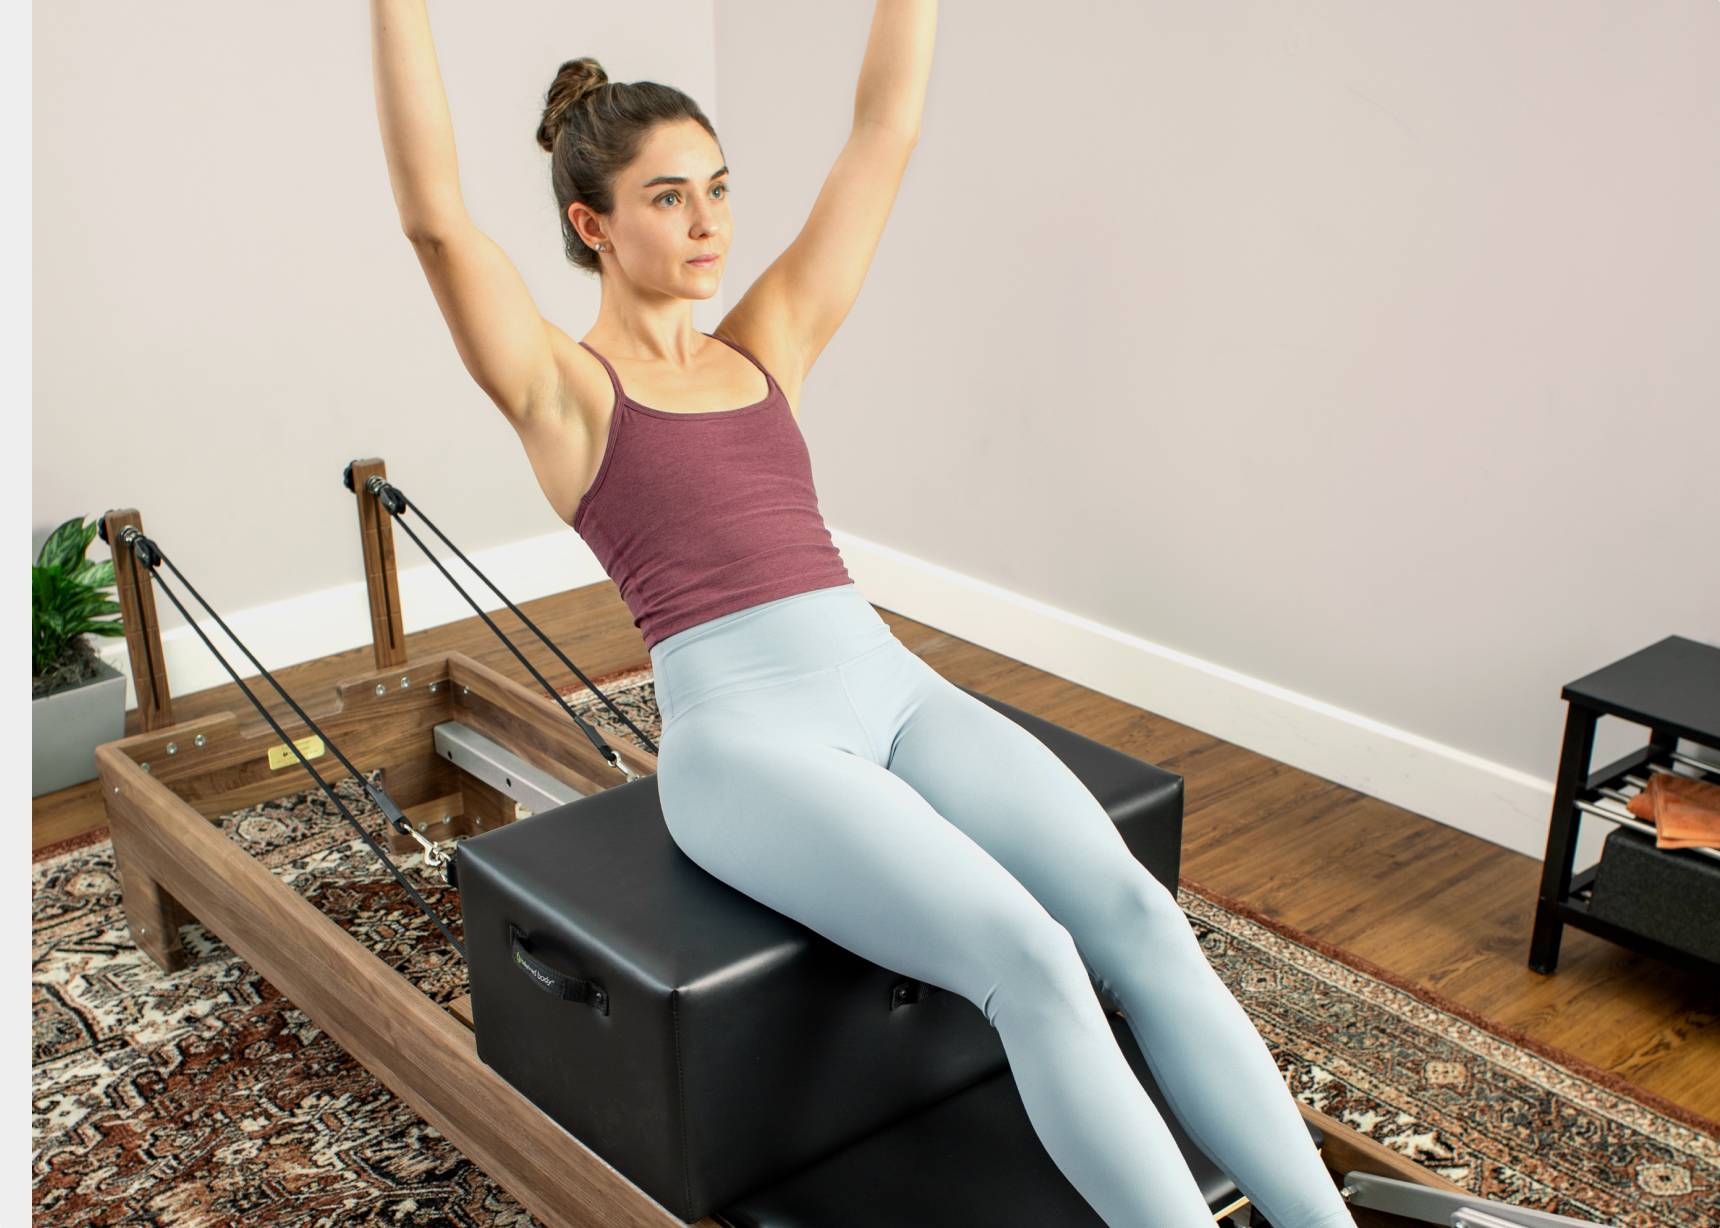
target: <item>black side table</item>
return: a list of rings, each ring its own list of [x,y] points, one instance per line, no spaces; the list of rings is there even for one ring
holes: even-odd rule
[[[1564,686],[1560,696],[1569,703],[1528,967],[1550,975],[1556,968],[1563,927],[1569,924],[1662,959],[1709,975],[1720,973],[1719,964],[1592,913],[1589,902],[1600,863],[1573,877],[1572,869],[1581,817],[1587,812],[1645,833],[1652,840],[1656,829],[1629,814],[1622,803],[1646,785],[1653,769],[1671,770],[1676,762],[1697,770],[1685,773],[1720,785],[1720,768],[1676,750],[1680,738],[1720,749],[1720,648],[1679,636],[1669,637]],[[1589,769],[1597,721],[1601,715],[1611,715],[1649,727],[1649,744],[1592,773]],[[1689,858],[1720,858],[1720,853],[1704,848],[1653,850],[1669,869],[1696,870],[1710,879],[1720,865],[1690,864]],[[1720,916],[1709,916],[1701,923],[1720,926]],[[1621,804],[1611,807],[1600,805],[1604,798]]]

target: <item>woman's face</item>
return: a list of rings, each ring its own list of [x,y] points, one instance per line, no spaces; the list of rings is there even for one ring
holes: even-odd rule
[[[615,210],[600,222],[609,249],[599,254],[606,277],[617,271],[638,289],[680,298],[707,299],[716,294],[732,237],[728,176],[719,146],[700,123],[690,120],[656,125],[637,158],[618,175],[614,188]],[[703,254],[716,258],[703,266],[689,261]]]

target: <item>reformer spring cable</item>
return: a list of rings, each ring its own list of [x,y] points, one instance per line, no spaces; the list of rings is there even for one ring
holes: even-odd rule
[[[608,762],[631,780],[639,777],[600,735],[577,715],[555,687],[550,684],[449,573],[408,524],[403,515],[408,508],[414,511],[456,556],[487,585],[544,645],[631,730],[651,753],[657,754],[657,745],[642,731],[492,582],[450,541],[418,505],[409,500],[400,489],[378,475],[371,475],[363,485],[436,566],[491,630],[574,721]],[[351,468],[348,464],[343,480],[351,488]]]
[[[147,567],[156,586],[165,593],[231,677],[348,821],[396,878],[420,909],[437,925],[463,960],[467,957],[465,947],[335,793],[259,699],[244,683],[156,569],[158,562],[164,562],[308,728],[314,731],[397,829],[419,839],[429,861],[436,848],[413,829],[391,797],[357,769],[253,655],[157,545],[133,526],[128,526],[119,534],[121,543],[129,546],[139,561]]]

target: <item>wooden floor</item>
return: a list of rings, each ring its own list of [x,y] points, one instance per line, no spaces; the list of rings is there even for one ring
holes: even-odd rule
[[[1567,927],[1556,974],[1544,977],[1527,968],[1528,937],[1538,889],[1540,862],[1230,744],[881,609],[898,638],[944,676],[1185,777],[1184,876],[1325,942],[1339,946],[1499,1023],[1571,1053],[1707,1117],[1720,1118],[1720,995],[1700,977]],[[522,604],[521,608],[590,678],[648,661],[644,645],[613,585],[604,582]],[[534,689],[537,683],[476,616],[408,636],[410,654],[460,651]],[[372,666],[367,641],[337,656],[271,671],[313,718],[334,706],[334,681]],[[32,830],[37,847],[104,824],[96,781],[35,799]],[[221,710],[240,713],[244,730],[267,728],[237,687],[227,684],[173,699],[176,721]],[[558,686],[577,681],[505,608],[491,616],[543,674]],[[127,712],[127,734],[138,731],[134,709]],[[257,690],[286,711],[266,685]]]

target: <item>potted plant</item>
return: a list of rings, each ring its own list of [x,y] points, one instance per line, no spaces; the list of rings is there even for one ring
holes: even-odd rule
[[[91,562],[84,555],[100,523],[75,517],[60,524],[44,542],[32,570],[33,638],[32,713],[33,731],[33,797],[96,778],[94,747],[124,736],[125,675],[100,659],[85,636],[122,636],[125,630],[117,615],[121,607],[103,593],[116,583],[113,561]]]

